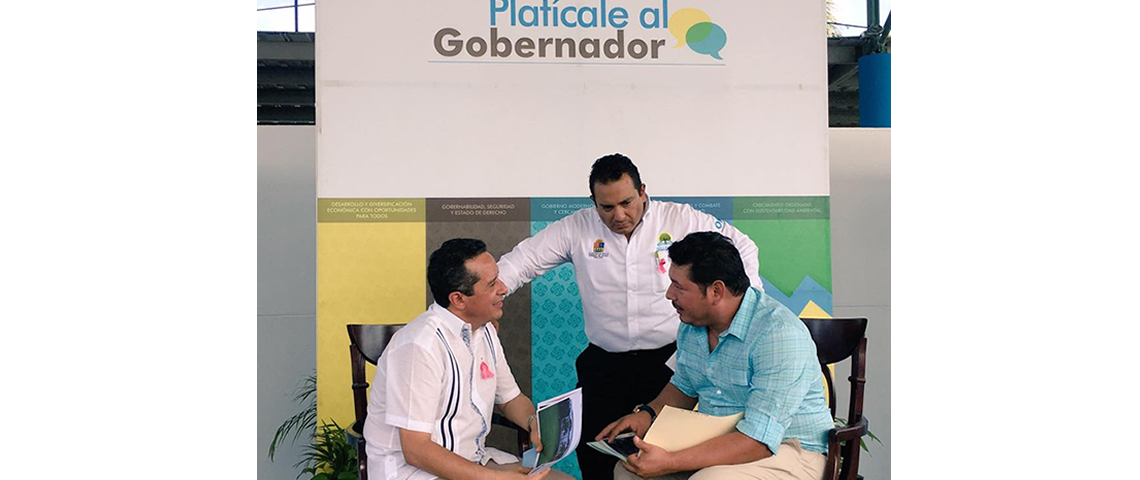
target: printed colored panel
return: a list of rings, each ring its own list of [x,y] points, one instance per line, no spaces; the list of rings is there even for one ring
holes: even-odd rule
[[[803,219],[830,219],[830,209],[829,196],[805,196],[803,197],[738,197],[734,199],[734,206],[733,219],[738,220]]]
[[[785,305],[795,313],[803,311],[810,301],[826,312],[832,312],[830,238],[830,220],[738,220],[733,224],[756,242],[759,250],[760,272],[765,292]]]
[[[317,215],[318,222],[382,223],[399,222],[424,222],[424,199],[420,198],[318,198]]]
[[[567,263],[553,269],[531,282],[533,389],[535,402],[543,401],[575,388],[577,383],[575,360],[588,344],[584,329],[584,321],[581,301],[572,264]],[[581,480],[580,470],[575,453],[553,467]],[[552,221],[536,221],[531,223],[531,234],[538,233]],[[536,202],[550,200],[552,204],[561,203],[553,199],[536,199]],[[532,208],[535,213],[540,208]],[[567,209],[559,206],[558,210]]]
[[[489,252],[496,260],[530,234],[530,225],[528,221],[498,221],[492,216],[480,216],[474,221],[430,221],[433,217],[432,211],[447,211],[442,205],[489,204],[473,199],[456,200],[427,199],[429,221],[426,225],[425,248],[424,256],[420,257],[425,265],[433,252],[446,240],[454,238],[474,238],[482,240],[487,244]],[[524,394],[532,398],[531,377],[532,370],[531,357],[531,290],[528,284],[511,294],[504,303],[504,314],[500,321],[499,337],[513,376]],[[492,429],[487,441],[489,445],[511,452],[517,440],[514,432],[506,429]],[[429,287],[424,284],[425,305],[434,302]],[[525,199],[514,210],[529,211],[529,199]],[[503,203],[503,199],[496,199],[494,203]]]
[[[354,419],[346,324],[403,324],[424,311],[423,294],[426,282],[426,267],[423,261],[425,238],[424,223],[322,223],[317,225],[317,355],[318,415],[321,420],[333,419],[342,426],[350,425]],[[375,369],[368,369],[367,378],[370,383]]]
[[[507,221],[530,222],[530,199],[526,198],[427,198],[426,203],[426,218],[428,222],[490,222]]]
[[[586,197],[552,197],[550,198],[532,198],[531,203],[531,220],[537,222],[545,222],[556,221],[577,211],[583,208],[590,208],[594,207],[593,201]]]
[[[698,210],[711,215],[721,220],[730,221],[733,219],[734,210],[734,201],[733,197],[652,197],[656,200],[687,204]]]

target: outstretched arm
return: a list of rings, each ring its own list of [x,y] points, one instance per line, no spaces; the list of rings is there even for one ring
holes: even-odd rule
[[[569,230],[571,218],[567,217],[546,227],[533,236],[523,240],[513,249],[498,260],[499,276],[508,289],[508,293],[512,293],[524,284],[540,276],[563,263],[570,261]]]
[[[457,480],[524,480],[528,478],[522,471],[498,471],[490,469],[469,461],[433,442],[429,433],[410,430],[399,428],[402,452],[408,464],[442,478]],[[529,478],[530,480],[538,480],[545,477],[548,471]]]

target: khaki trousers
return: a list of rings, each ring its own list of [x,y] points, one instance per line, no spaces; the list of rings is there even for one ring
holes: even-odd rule
[[[803,449],[798,440],[793,438],[784,441],[778,449],[776,455],[753,462],[735,465],[723,465],[708,467],[697,471],[679,472],[655,478],[651,480],[820,480],[823,474],[826,458],[823,454]],[[619,461],[614,471],[615,480],[643,480],[626,470]]]

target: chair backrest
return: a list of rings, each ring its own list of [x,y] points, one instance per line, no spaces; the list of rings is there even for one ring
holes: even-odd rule
[[[817,356],[827,385],[829,400],[832,416],[835,417],[836,403],[836,395],[829,365],[840,362],[848,358],[852,358],[851,390],[848,421],[853,423],[861,417],[865,364],[865,334],[867,326],[867,318],[802,318],[812,337],[817,349]]]
[[[393,336],[404,325],[375,325],[351,324],[347,327],[350,342],[350,349],[354,404],[357,424],[362,428],[367,412],[367,390],[369,385],[365,377],[365,362],[376,365],[381,355]]]
[[[803,318],[817,348],[817,356],[827,385],[829,405],[833,419],[836,411],[836,395],[829,365],[851,358],[850,391],[846,428],[834,429],[829,434],[829,453],[824,478],[854,479],[857,475],[860,449],[860,437],[866,433],[867,422],[862,416],[866,363],[866,318],[841,318],[823,319]],[[841,448],[839,441],[847,441]]]

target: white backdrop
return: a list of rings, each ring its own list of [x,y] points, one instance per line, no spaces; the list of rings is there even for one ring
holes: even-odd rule
[[[554,57],[552,46],[544,57],[472,55],[466,50],[452,57],[438,53],[434,39],[444,27],[460,32],[450,40],[491,39],[491,17],[496,19],[496,35],[514,41],[527,36],[536,45],[544,38],[603,42],[617,37],[616,27],[510,26],[509,2],[444,0],[392,2],[371,0],[324,2],[317,5],[318,196],[324,198],[521,196],[586,196],[586,177],[592,159],[617,151],[629,155],[640,168],[651,193],[659,195],[828,195],[826,61],[823,2],[663,0],[593,2],[560,0],[555,7],[626,8],[630,22],[622,29],[626,47],[634,40],[664,43],[657,58],[612,58]],[[675,49],[677,29],[693,22],[684,8],[699,8],[726,36],[719,60],[683,44]],[[644,28],[638,18],[643,8],[669,11],[670,28]],[[515,1],[516,12],[543,2]]]

